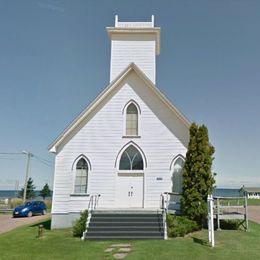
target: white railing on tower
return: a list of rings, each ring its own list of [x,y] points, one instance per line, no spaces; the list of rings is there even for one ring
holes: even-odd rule
[[[154,15],[151,16],[151,21],[147,22],[120,22],[118,16],[119,15],[115,15],[115,27],[126,28],[153,28],[154,26]]]

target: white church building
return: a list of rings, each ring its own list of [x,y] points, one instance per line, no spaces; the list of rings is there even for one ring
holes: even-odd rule
[[[81,211],[86,210],[95,197],[96,209],[109,210],[116,209],[133,210],[156,210],[160,208],[160,195],[166,192],[181,192],[181,178],[180,171],[184,161],[189,140],[189,129],[190,123],[184,116],[160,91],[156,85],[156,56],[160,54],[160,27],[155,27],[153,16],[150,22],[121,22],[116,15],[114,27],[107,27],[106,30],[111,43],[110,82],[91,104],[67,127],[49,147],[49,151],[55,154],[55,168],[53,192],[52,219],[52,228],[59,228],[70,227]]]

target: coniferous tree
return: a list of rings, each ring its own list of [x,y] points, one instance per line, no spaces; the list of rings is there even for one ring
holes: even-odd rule
[[[47,196],[48,198],[51,194],[51,191],[48,184],[46,183],[43,188],[40,192],[40,194],[43,198],[44,200]]]
[[[207,195],[212,193],[215,181],[211,169],[213,160],[214,148],[209,142],[208,133],[207,127],[203,125],[199,127],[197,124],[193,123],[190,128],[190,139],[186,156],[186,158],[183,170],[183,195],[181,201],[181,205],[182,213],[187,216],[191,219],[197,221],[200,225],[205,221],[207,214]]]
[[[30,177],[27,182],[26,198],[26,199],[30,199],[34,198],[36,194],[35,193],[35,188],[36,188],[33,183],[33,179]],[[23,187],[19,193],[19,197],[21,197],[22,198],[24,193],[24,189]]]

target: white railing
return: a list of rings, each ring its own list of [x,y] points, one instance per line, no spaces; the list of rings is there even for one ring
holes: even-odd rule
[[[178,214],[178,211],[180,211],[180,199],[182,195],[180,193],[174,192],[164,192],[166,204],[167,212],[173,212]],[[173,209],[172,207],[173,205]]]
[[[126,28],[150,28],[154,27],[154,15],[151,16],[151,21],[149,22],[120,22],[118,18],[118,15],[115,15],[115,27]]]
[[[153,27],[153,23],[151,22],[118,22],[116,27],[125,28],[151,28]]]
[[[164,234],[164,239],[166,239],[168,238],[167,229],[167,225],[166,216],[168,212],[171,212],[170,208],[169,210],[169,205],[171,198],[171,196],[180,197],[181,197],[181,195],[180,193],[172,192],[165,192],[160,195],[160,208],[162,209],[163,215]],[[179,202],[177,201],[176,201],[177,203]],[[175,213],[177,212],[175,211],[174,211]]]
[[[91,195],[90,198],[87,211],[88,213],[88,215],[86,223],[86,229],[81,238],[83,241],[85,238],[85,236],[87,232],[89,225],[92,215],[92,213],[96,208],[98,205],[100,194],[94,194],[96,195]]]
[[[167,203],[165,194],[161,194],[160,197],[160,208],[162,209],[163,219],[164,236],[165,241],[168,237],[167,232],[167,223],[166,219],[167,211]]]
[[[209,244],[210,242],[212,247],[216,246],[215,245],[214,230],[214,214],[213,210],[214,204],[214,200],[212,195],[208,195],[207,200],[208,216],[208,236]]]
[[[94,210],[95,210],[96,206],[97,207],[100,195],[101,194],[94,194],[96,195],[91,195],[88,206],[88,212],[90,212]]]

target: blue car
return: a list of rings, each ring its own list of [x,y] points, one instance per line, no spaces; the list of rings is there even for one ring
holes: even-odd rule
[[[26,202],[26,203],[21,205],[17,207],[13,210],[13,217],[22,217],[20,216],[26,217],[24,216],[30,217],[34,215],[40,214],[45,215],[46,213],[46,206],[44,202],[42,201],[29,201],[31,202]]]

